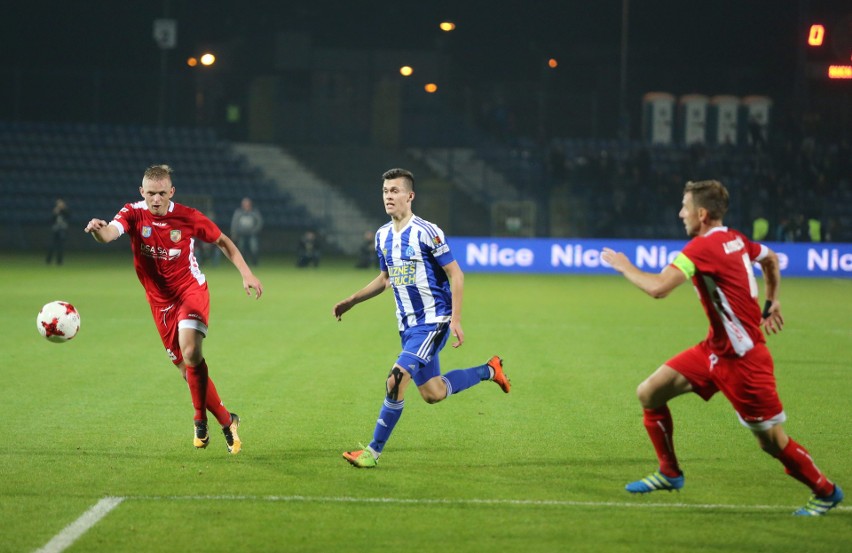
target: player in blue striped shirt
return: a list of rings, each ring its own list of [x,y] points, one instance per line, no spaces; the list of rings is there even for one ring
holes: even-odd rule
[[[356,468],[371,468],[376,466],[383,449],[403,411],[405,392],[412,379],[426,403],[437,403],[482,381],[493,380],[507,394],[510,390],[510,383],[502,368],[502,360],[494,355],[486,364],[441,374],[438,355],[451,334],[456,338],[455,349],[464,343],[461,319],[464,274],[452,255],[441,228],[412,214],[412,203],[415,196],[413,173],[403,169],[391,169],[383,174],[382,196],[386,212],[392,219],[376,232],[375,244],[380,264],[380,274],[363,288],[334,306],[333,315],[338,319],[357,304],[377,296],[389,287],[393,288],[402,349],[387,378],[385,398],[377,420],[372,441],[365,449],[345,452],[342,456]]]

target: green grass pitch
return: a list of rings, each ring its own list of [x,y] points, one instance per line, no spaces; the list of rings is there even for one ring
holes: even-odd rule
[[[318,269],[295,269],[289,259],[270,259],[256,270],[266,289],[259,302],[245,297],[238,274],[228,263],[206,269],[212,292],[211,330],[204,347],[211,374],[227,406],[242,416],[243,452],[229,457],[222,436],[213,432],[208,450],[192,448],[192,411],[188,390],[162,349],[125,243],[84,256],[71,254],[63,267],[45,266],[39,256],[0,256],[0,402],[4,420],[0,465],[0,552],[36,551],[50,542],[104,498],[123,498],[104,517],[89,522],[67,551],[453,551],[555,551],[674,552],[693,551],[840,552],[852,548],[852,501],[819,520],[792,517],[790,512],[807,501],[810,491],[784,474],[778,462],[761,452],[722,396],[707,403],[692,395],[674,400],[675,439],[687,480],[682,492],[632,497],[623,485],[656,468],[634,392],[636,385],[667,358],[703,338],[707,323],[695,294],[687,284],[663,301],[650,299],[619,276],[467,275],[463,323],[467,341],[460,349],[446,348],[441,357],[443,371],[480,364],[499,352],[514,386],[509,396],[487,382],[436,405],[427,405],[411,387],[405,412],[376,470],[355,470],[341,458],[342,451],[368,441],[383,397],[384,379],[399,349],[390,292],[355,308],[338,323],[331,315],[331,305],[370,281],[374,273],[353,269],[348,261],[328,261]],[[785,279],[782,284],[785,332],[769,338],[790,434],[809,449],[820,467],[852,494],[852,364],[852,280]],[[55,298],[70,301],[81,311],[82,330],[71,343],[56,345],[41,339],[34,326],[39,306]]]

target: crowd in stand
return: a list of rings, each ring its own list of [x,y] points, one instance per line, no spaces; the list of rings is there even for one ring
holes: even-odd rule
[[[682,238],[682,229],[677,218],[678,207],[667,200],[689,180],[717,179],[725,182],[734,197],[727,223],[746,232],[752,232],[754,226],[768,241],[852,241],[852,151],[848,140],[820,141],[809,135],[780,142],[735,147],[694,145],[690,147],[654,146],[632,143],[586,150],[571,155],[565,154],[564,140],[551,144],[547,165],[551,192],[562,189],[585,202],[594,215],[586,226],[584,234],[602,237],[639,237]]]

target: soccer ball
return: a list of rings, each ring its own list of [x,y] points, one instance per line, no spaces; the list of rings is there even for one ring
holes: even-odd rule
[[[53,301],[43,306],[37,317],[37,328],[40,334],[49,341],[59,343],[65,342],[74,338],[80,329],[80,315],[74,306],[67,302],[61,301]]]

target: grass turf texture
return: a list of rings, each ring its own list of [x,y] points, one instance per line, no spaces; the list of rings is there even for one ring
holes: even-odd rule
[[[514,388],[507,397],[489,382],[430,407],[410,388],[405,413],[376,470],[353,470],[340,453],[368,441],[383,397],[384,378],[399,348],[390,292],[361,305],[335,322],[331,305],[371,280],[373,272],[352,269],[350,263],[327,261],[318,269],[294,269],[290,260],[268,260],[256,271],[266,289],[261,301],[245,298],[237,272],[227,263],[206,270],[212,291],[211,331],[204,347],[211,374],[227,406],[242,416],[243,452],[229,457],[221,433],[214,431],[207,451],[192,448],[192,411],[188,391],[164,353],[130,259],[116,247],[102,255],[70,256],[65,267],[45,266],[40,257],[0,257],[2,287],[0,389],[6,432],[0,460],[0,552],[37,550],[105,496],[127,498],[72,545],[68,551],[187,551],[201,545],[205,551],[324,551],[346,549],[488,551],[847,551],[852,538],[852,501],[817,521],[789,515],[807,500],[810,491],[784,474],[778,462],[761,452],[721,395],[707,404],[692,394],[673,401],[675,440],[687,479],[683,492],[631,497],[622,487],[657,468],[633,390],[660,363],[704,337],[706,321],[693,291],[684,285],[663,302],[650,299],[619,277],[466,274],[464,325],[467,343],[457,350],[447,346],[441,358],[443,371],[483,363],[495,352],[503,356]],[[781,288],[786,330],[769,339],[791,435],[808,448],[822,469],[852,492],[849,407],[852,280],[785,279]],[[55,298],[72,302],[81,312],[82,329],[72,343],[47,343],[33,327],[39,306]]]

